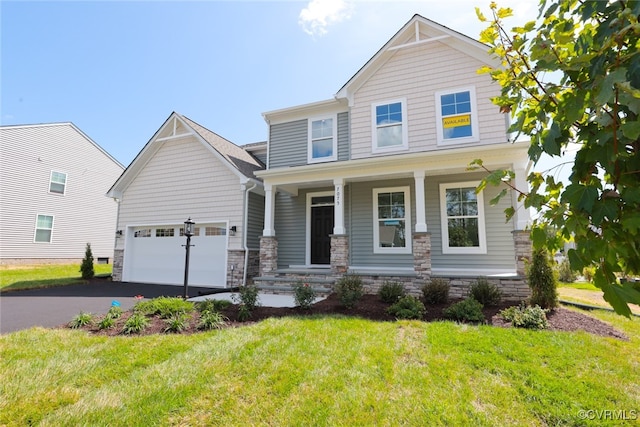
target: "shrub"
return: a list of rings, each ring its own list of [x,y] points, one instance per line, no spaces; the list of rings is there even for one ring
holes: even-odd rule
[[[134,306],[134,312],[146,315],[159,315],[161,318],[166,319],[178,314],[182,314],[191,313],[194,309],[194,304],[191,302],[178,297],[159,297],[146,301],[141,301]]]
[[[568,258],[564,258],[556,267],[557,271],[558,279],[563,282],[567,283],[571,283],[575,281],[577,277],[576,273],[571,269],[570,264]]]
[[[231,305],[230,301],[226,300],[206,299],[208,300],[201,301],[196,303],[196,309],[201,313],[208,311],[212,312],[219,311],[223,310],[227,308]]]
[[[213,311],[204,311],[201,313],[200,320],[198,324],[198,329],[209,330],[215,329],[219,329],[223,327],[228,319],[220,313],[212,310]]]
[[[399,319],[421,319],[426,312],[424,304],[417,298],[408,294],[402,298],[390,307],[387,309],[388,313]]]
[[[519,307],[513,306],[500,311],[500,316],[505,320],[510,321],[512,326],[530,329],[545,329],[549,327],[546,315],[547,311],[537,306],[533,307],[522,304]]]
[[[241,305],[245,306],[249,311],[253,311],[256,307],[260,305],[259,300],[259,292],[258,288],[254,285],[246,285],[240,287],[238,294],[233,296],[234,300]]]
[[[483,305],[472,297],[469,297],[464,300],[454,304],[447,308],[443,311],[444,317],[447,319],[458,321],[479,322],[484,322],[485,318],[482,311]]]
[[[238,319],[240,322],[244,322],[248,320],[252,317],[252,312],[246,305],[242,304],[240,304],[238,310]]]
[[[389,304],[393,304],[397,302],[405,296],[405,291],[402,283],[396,282],[391,282],[385,281],[381,287],[378,293],[379,296],[382,301]]]
[[[335,291],[340,301],[341,305],[347,308],[353,308],[357,302],[357,301],[361,299],[364,293],[362,279],[357,275],[345,275],[338,280],[335,285]]]
[[[114,318],[109,316],[110,315],[106,315],[98,324],[98,328],[102,330],[103,329],[109,329],[115,326],[115,320]]]
[[[550,309],[558,306],[557,285],[557,281],[550,263],[548,255],[545,250],[535,250],[532,255],[532,260],[528,270],[528,284],[531,289],[532,293],[530,300],[531,305],[537,305],[545,309]]]
[[[164,330],[166,332],[172,332],[177,333],[181,332],[187,328],[188,324],[188,317],[183,313],[176,313],[165,319],[166,326]]]
[[[69,327],[75,329],[81,328],[85,326],[91,325],[93,322],[93,315],[82,311],[75,316],[68,324]]]
[[[502,296],[501,292],[496,285],[489,283],[485,277],[479,277],[476,282],[472,284],[470,291],[471,296],[477,301],[481,303],[484,306],[495,306],[499,304],[501,300]]]
[[[141,313],[136,313],[134,312],[127,320],[124,325],[122,332],[126,334],[139,333],[143,331],[147,327],[149,323],[149,319],[145,315]]]
[[[294,301],[296,305],[304,309],[310,309],[311,305],[312,305],[316,298],[316,293],[312,287],[309,284],[298,281],[294,286]]]
[[[106,315],[106,317],[108,317],[112,319],[117,319],[121,317],[123,312],[122,308],[118,306],[111,306]]]
[[[91,279],[95,276],[94,267],[94,256],[93,258],[91,247],[89,243],[86,244],[85,255],[81,263],[80,270],[82,279],[87,280]]]
[[[424,300],[427,304],[433,305],[442,304],[446,303],[448,301],[450,286],[449,282],[445,279],[441,278],[433,278],[424,285],[422,289]]]
[[[584,267],[582,273],[582,274],[584,278],[587,282],[592,282],[595,272],[595,267]]]

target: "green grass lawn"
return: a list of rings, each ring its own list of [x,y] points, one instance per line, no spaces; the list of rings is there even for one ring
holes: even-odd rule
[[[302,426],[437,425],[456,426],[603,425],[602,411],[612,411],[609,416],[618,419],[616,425],[637,425],[637,421],[617,418],[634,418],[640,405],[640,319],[627,319],[604,311],[590,314],[612,323],[630,337],[630,342],[578,333],[505,329],[488,326],[468,326],[448,322],[426,323],[416,321],[376,322],[346,317],[287,318],[272,319],[249,326],[196,334],[106,338],[75,330],[48,330],[37,328],[0,336],[0,425],[109,425],[118,426],[145,425]]]
[[[598,288],[590,282],[581,282],[578,281],[570,283],[560,282],[558,283],[558,287],[564,287],[583,290],[596,291],[600,291],[601,293],[601,289]]]
[[[39,288],[83,283],[80,271],[80,263],[76,264],[67,264],[61,265],[57,264],[34,266],[0,266],[0,290],[4,291],[34,288]],[[110,275],[112,271],[112,264],[94,264],[94,270],[96,275]]]

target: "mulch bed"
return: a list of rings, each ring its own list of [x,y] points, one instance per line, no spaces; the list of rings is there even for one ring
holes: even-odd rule
[[[387,313],[388,304],[381,301],[377,295],[366,295],[351,309],[347,309],[341,306],[337,297],[332,294],[328,298],[313,305],[311,309],[291,308],[257,307],[252,313],[250,321],[244,322],[237,321],[238,315],[238,305],[231,305],[221,313],[229,319],[225,327],[239,327],[246,326],[265,319],[275,317],[319,315],[339,315],[355,316],[375,321],[395,321],[395,318]],[[563,331],[584,331],[596,335],[624,340],[629,340],[624,334],[606,323],[587,315],[560,307],[547,313],[550,330]],[[484,307],[485,323],[499,327],[511,327],[510,323],[503,320],[499,315],[500,310],[513,305],[513,303],[504,303],[496,307]],[[100,330],[95,326],[83,328],[94,334],[111,336],[122,335],[121,330],[122,326],[131,313],[125,313],[112,329]],[[456,301],[441,305],[426,305],[427,312],[423,320],[427,322],[445,320],[442,311]],[[164,320],[152,317],[150,325],[139,335],[163,333],[166,327]],[[188,334],[199,332],[197,326],[199,319],[199,314],[195,313],[188,326],[181,334]]]

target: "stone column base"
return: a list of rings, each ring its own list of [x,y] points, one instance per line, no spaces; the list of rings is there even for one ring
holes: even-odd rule
[[[331,270],[333,275],[343,275],[347,273],[349,264],[348,254],[349,254],[349,235],[331,235]]]
[[[259,271],[261,276],[272,275],[277,270],[278,262],[278,239],[274,236],[262,236],[260,239],[260,266]]]

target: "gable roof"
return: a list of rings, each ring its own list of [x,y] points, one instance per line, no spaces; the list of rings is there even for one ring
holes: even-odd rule
[[[254,172],[264,169],[264,165],[252,155],[230,141],[220,136],[190,119],[173,111],[160,128],[142,149],[123,173],[108,191],[106,196],[118,198],[162,146],[165,141],[189,136],[193,136],[202,144],[243,183],[252,180],[257,180]]]
[[[488,46],[474,39],[420,15],[415,14],[389,41],[342,86],[336,94],[335,98],[346,98],[350,100],[354,92],[358,90],[372,75],[390,59],[397,50],[425,44],[437,42],[445,44],[489,65],[496,67],[500,67],[500,62],[488,53]]]

